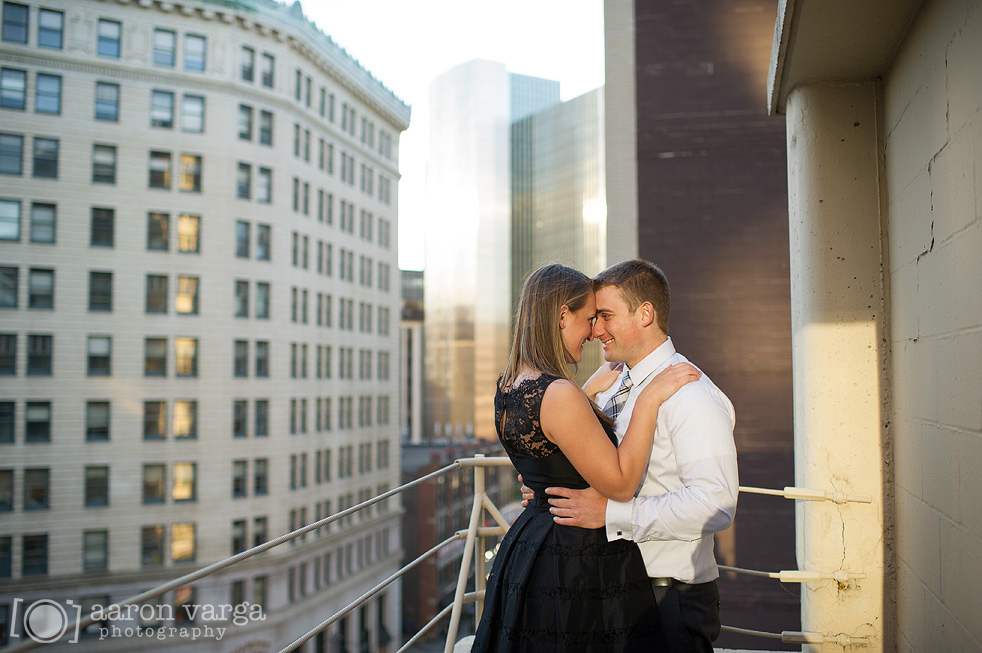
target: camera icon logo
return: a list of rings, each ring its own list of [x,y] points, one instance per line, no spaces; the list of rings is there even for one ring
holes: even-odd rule
[[[72,600],[68,600],[63,604],[50,599],[40,599],[23,608],[22,633],[15,632],[16,628],[18,611],[25,601],[19,598],[14,600],[12,613],[10,637],[20,637],[25,634],[31,639],[42,644],[48,644],[58,641],[68,633],[70,626],[74,624],[75,628],[68,643],[77,643],[79,638],[79,623],[81,616],[81,605],[77,604]]]

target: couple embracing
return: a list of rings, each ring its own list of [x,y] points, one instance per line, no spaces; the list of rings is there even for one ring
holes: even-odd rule
[[[713,535],[732,523],[738,491],[733,404],[704,374],[677,353],[668,334],[669,284],[659,268],[645,260],[616,263],[592,280],[570,267],[552,264],[538,269],[526,280],[517,311],[512,352],[494,398],[497,435],[526,485],[523,492],[528,504],[503,540],[489,577],[483,616],[472,648],[475,653],[532,651],[597,652],[710,652],[720,628]],[[605,362],[580,390],[572,381],[570,366],[580,362],[584,343],[595,338],[603,345]]]

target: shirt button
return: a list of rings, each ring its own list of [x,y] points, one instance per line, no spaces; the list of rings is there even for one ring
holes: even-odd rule
[[[623,535],[623,531],[619,529],[616,533],[618,537]]]

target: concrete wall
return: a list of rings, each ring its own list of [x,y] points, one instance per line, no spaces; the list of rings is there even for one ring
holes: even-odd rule
[[[896,468],[897,643],[899,651],[966,651],[982,649],[982,599],[977,589],[982,571],[982,513],[977,502],[982,492],[982,342],[982,195],[982,82],[977,71],[982,60],[982,2],[943,0],[924,3],[884,81],[884,140],[889,240],[889,268],[893,395],[892,428]]]

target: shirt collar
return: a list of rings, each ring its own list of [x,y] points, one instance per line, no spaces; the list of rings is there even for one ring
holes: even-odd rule
[[[676,354],[676,350],[670,336],[667,340],[645,357],[632,368],[628,369],[627,375],[631,377],[632,383],[636,385],[641,383],[655,372],[660,370],[667,365],[668,361]]]

